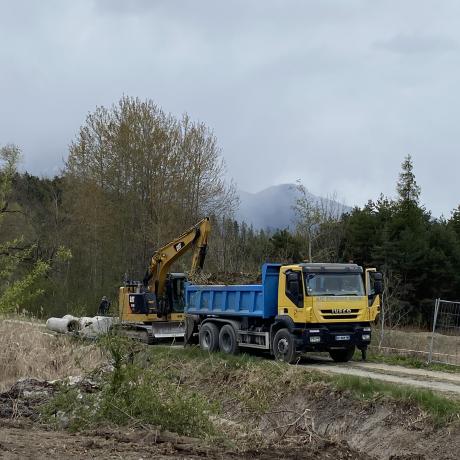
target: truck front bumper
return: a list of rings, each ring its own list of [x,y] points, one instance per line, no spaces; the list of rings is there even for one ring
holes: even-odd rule
[[[349,348],[355,346],[360,349],[366,349],[371,340],[371,328],[369,323],[342,324],[327,325],[323,324],[312,324],[307,328],[302,328],[297,335],[296,346],[299,351],[328,351],[331,349],[340,349]]]

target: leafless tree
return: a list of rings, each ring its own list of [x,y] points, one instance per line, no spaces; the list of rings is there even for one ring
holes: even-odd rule
[[[299,180],[296,189],[299,195],[294,206],[297,230],[304,237],[306,241],[308,257],[308,261],[312,262],[314,258],[323,261],[332,261],[337,257],[341,241],[343,237],[343,228],[340,224],[341,215],[344,213],[345,207],[337,201],[337,197],[336,193],[326,198],[315,198]],[[313,252],[314,248],[316,251],[315,258]]]
[[[78,266],[78,253],[81,253],[82,273],[88,273],[94,286],[100,286],[113,277],[113,271],[139,273],[145,265],[152,251],[206,215],[231,214],[237,202],[235,187],[225,179],[225,166],[215,135],[203,123],[191,121],[187,114],[178,119],[164,112],[150,100],[142,101],[136,98],[124,97],[111,108],[100,107],[88,116],[71,146],[65,169],[66,185],[65,198],[73,235],[68,236],[73,242],[74,266]]]

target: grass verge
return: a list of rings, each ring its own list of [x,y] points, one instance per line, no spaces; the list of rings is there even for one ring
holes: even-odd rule
[[[355,398],[366,400],[375,400],[377,397],[384,396],[388,397],[395,401],[404,403],[415,404],[431,416],[435,424],[439,426],[460,418],[460,400],[448,398],[437,394],[430,390],[421,389],[408,386],[391,384],[372,379],[346,375],[340,375],[338,376],[328,376],[328,380],[336,389],[349,391]]]
[[[367,356],[367,361],[376,363],[380,363],[392,365],[397,365],[411,368],[422,369],[452,373],[460,373],[460,366],[438,363],[428,363],[425,361],[415,357],[387,354],[379,354],[369,350]],[[356,361],[360,361],[361,355],[360,352],[355,354],[354,359]]]
[[[285,398],[303,388],[310,393],[325,384],[338,391],[345,391],[355,400],[373,400],[382,396],[394,402],[415,405],[428,414],[438,426],[460,418],[460,400],[440,395],[430,390],[416,388],[404,385],[392,384],[355,376],[335,375],[309,371],[308,366],[291,366],[275,361],[244,355],[237,357],[218,354],[207,354],[196,348],[178,349],[153,347],[147,351],[158,368],[165,366],[178,372],[176,377],[182,373],[189,383],[204,387],[206,382],[211,383],[211,388],[217,388],[221,394],[225,390],[226,397],[216,398],[224,404],[226,399],[231,400],[235,398],[245,411],[254,415],[261,414],[270,409],[274,401]],[[191,366],[197,373],[187,373],[186,366]]]
[[[287,410],[296,399],[306,407],[313,407],[319,401],[325,401],[339,409],[345,400],[352,410],[360,411],[368,401],[384,400],[404,418],[404,407],[416,407],[430,418],[438,427],[460,418],[460,400],[444,397],[427,390],[391,384],[354,376],[332,375],[309,370],[307,366],[293,366],[267,359],[248,355],[230,356],[218,353],[209,354],[194,346],[183,349],[159,346],[147,347],[122,338],[108,337],[101,341],[101,346],[109,355],[114,368],[112,373],[104,374],[96,392],[84,393],[75,388],[63,387],[54,398],[41,409],[44,419],[59,426],[64,422],[67,427],[73,430],[87,429],[105,425],[153,426],[185,435],[206,438],[232,438],[228,430],[235,429],[235,436],[256,429],[267,414]],[[215,420],[231,420],[235,427],[220,427]]]

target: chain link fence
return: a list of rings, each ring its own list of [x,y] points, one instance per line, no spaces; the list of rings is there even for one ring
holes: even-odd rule
[[[460,302],[453,302],[440,299],[436,299],[434,311],[432,333],[430,345],[428,361],[447,364],[460,365]]]
[[[424,361],[455,365],[460,365],[460,302],[453,302],[440,299],[435,300],[433,312],[432,328],[424,330],[398,327],[398,322],[390,327],[385,319],[385,303],[382,307],[381,321],[374,331],[371,349],[380,353],[413,357]]]

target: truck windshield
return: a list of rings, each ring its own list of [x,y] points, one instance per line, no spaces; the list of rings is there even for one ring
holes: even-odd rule
[[[362,278],[360,274],[338,273],[315,273],[305,273],[305,283],[307,290],[307,294],[311,296],[364,296],[364,288]]]

